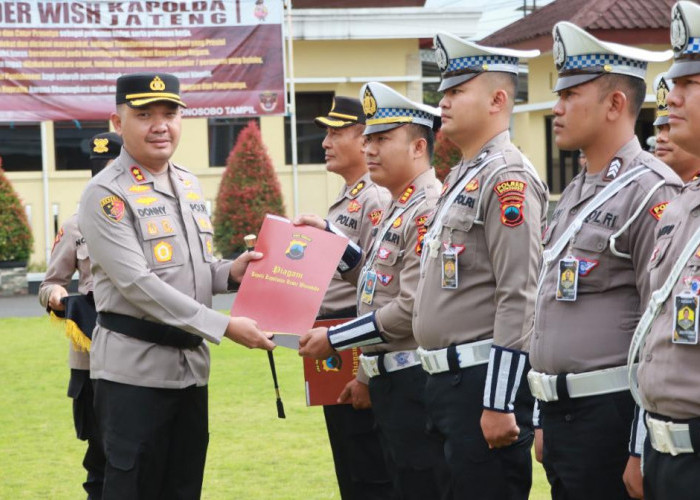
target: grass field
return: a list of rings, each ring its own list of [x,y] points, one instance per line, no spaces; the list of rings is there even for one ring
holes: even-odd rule
[[[272,385],[265,352],[250,351],[226,341],[220,346],[212,346],[213,365],[210,386],[210,441],[202,495],[203,499],[282,500],[339,499],[321,408],[305,406],[301,362],[295,352],[282,348],[276,350],[276,362],[287,419],[277,419]],[[0,360],[0,499],[77,499],[85,497],[81,485],[84,475],[81,463],[85,445],[74,437],[70,400],[65,396],[69,371],[67,365],[67,339],[45,318],[0,318]],[[548,498],[548,486],[540,465],[535,464],[532,498],[538,500]]]

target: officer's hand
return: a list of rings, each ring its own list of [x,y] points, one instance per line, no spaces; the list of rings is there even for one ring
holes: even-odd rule
[[[318,327],[310,330],[300,337],[299,346],[299,355],[302,356],[317,359],[324,359],[332,355],[335,351],[331,345],[327,335],[328,329],[324,327]]]
[[[244,346],[250,348],[258,348],[268,350],[273,350],[276,346],[270,339],[258,326],[255,320],[245,317],[231,317],[228,325],[226,329],[225,336],[231,340]]]
[[[306,225],[314,227],[321,230],[326,230],[326,221],[318,215],[310,214],[303,214],[293,219],[293,224],[298,225]]]
[[[367,385],[354,379],[346,384],[337,401],[340,404],[351,403],[354,409],[358,410],[371,408],[371,402],[369,394],[369,390]]]
[[[543,459],[543,432],[541,428],[536,428],[534,432],[535,457],[538,463],[542,463]]]
[[[240,283],[244,275],[248,265],[250,261],[261,259],[264,255],[260,252],[252,251],[242,253],[239,257],[234,260],[230,270],[230,278],[239,283]]]
[[[630,497],[637,499],[643,499],[643,481],[641,469],[640,457],[630,456],[623,474],[623,481]]]
[[[498,448],[508,446],[517,440],[520,430],[516,423],[515,416],[513,413],[503,413],[485,409],[482,411],[481,426],[484,437],[491,448]]]
[[[68,294],[67,290],[63,287],[59,285],[53,285],[48,301],[48,306],[52,309],[56,311],[61,311],[65,310],[65,306],[61,303],[61,299],[67,296]]]

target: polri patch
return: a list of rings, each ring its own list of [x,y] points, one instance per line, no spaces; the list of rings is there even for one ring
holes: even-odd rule
[[[115,222],[119,222],[123,218],[125,207],[124,201],[116,195],[112,195],[104,198],[100,200],[100,204],[102,211],[107,217],[109,219]]]
[[[662,215],[668,204],[668,201],[664,201],[666,202],[661,202],[657,204],[650,208],[649,212],[657,221],[660,220]]]
[[[377,226],[381,220],[383,211],[379,209],[376,209],[369,213],[368,216],[373,226]]]

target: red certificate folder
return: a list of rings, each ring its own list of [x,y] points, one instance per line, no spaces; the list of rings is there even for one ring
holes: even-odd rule
[[[263,331],[275,333],[300,335],[308,331],[313,325],[328,286],[348,242],[347,238],[308,226],[295,226],[288,220],[277,216],[267,215],[259,232],[255,250],[263,253],[264,257],[249,264],[231,310],[231,316],[246,316],[256,320]]]
[[[336,405],[338,397],[347,383],[356,377],[359,366],[359,356],[362,352],[357,348],[341,351],[326,359],[319,360],[304,358],[304,372],[307,406],[330,405]],[[354,318],[323,320],[315,322],[314,327],[328,327],[346,322]]]

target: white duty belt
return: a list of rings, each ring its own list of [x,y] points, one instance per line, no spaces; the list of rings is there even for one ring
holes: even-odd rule
[[[410,350],[406,351],[398,351],[383,353],[377,355],[365,354],[361,354],[359,359],[365,372],[370,378],[386,373],[393,372],[413,367],[420,364],[420,360],[418,355],[415,350]]]
[[[485,340],[453,346],[456,352],[456,363],[461,369],[488,363],[491,349],[493,343],[493,339]],[[423,369],[430,374],[436,374],[451,371],[449,352],[450,348],[446,348],[435,350],[429,350],[419,347],[417,350]]]
[[[685,453],[694,453],[694,449],[691,440],[689,423],[678,423],[670,421],[665,421],[653,418],[647,412],[646,417],[649,438],[652,447],[658,452],[670,454],[674,456]]]
[[[647,307],[638,324],[632,339],[628,355],[628,379],[631,392],[633,397],[638,405],[642,406],[637,387],[636,367],[637,367],[636,361],[638,353],[642,350],[646,337],[651,329],[653,322],[657,316],[662,305],[669,297],[684,268],[689,260],[693,255],[700,244],[700,226],[687,243],[673,267],[662,287],[656,290],[652,293]]]
[[[570,398],[578,398],[620,392],[629,389],[626,366],[612,368],[581,373],[571,374],[550,375],[531,370],[527,376],[530,388],[534,397],[541,401],[552,402],[560,400],[562,396],[559,392],[558,384],[566,384],[565,388]]]

